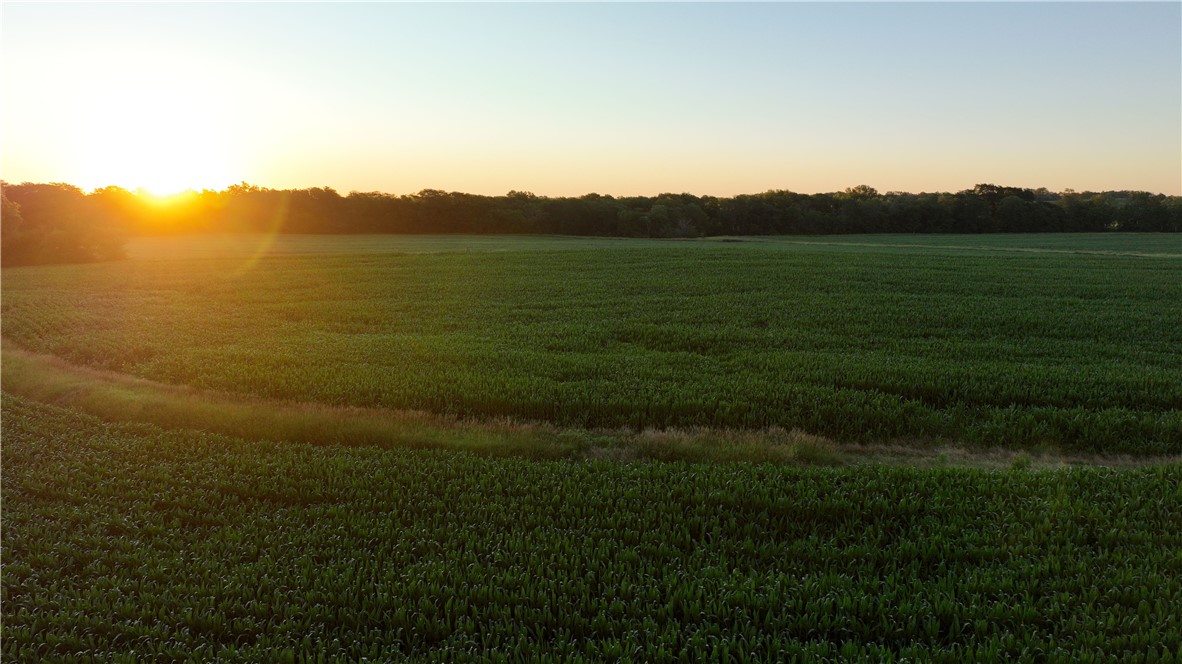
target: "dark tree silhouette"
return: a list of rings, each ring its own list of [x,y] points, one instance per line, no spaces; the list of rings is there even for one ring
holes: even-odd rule
[[[789,234],[1182,231],[1182,197],[1140,192],[1062,192],[984,184],[956,193],[882,193],[864,184],[837,192],[808,195],[781,190],[723,198],[667,193],[651,197],[615,197],[597,194],[552,198],[519,191],[492,197],[430,189],[400,196],[377,192],[351,192],[345,197],[330,188],[274,190],[243,183],[218,191],[189,192],[163,201],[111,186],[86,194],[69,184],[3,184],[3,264],[8,265],[54,262],[103,260],[118,256],[123,236],[196,232],[557,234],[637,237],[682,237]]]

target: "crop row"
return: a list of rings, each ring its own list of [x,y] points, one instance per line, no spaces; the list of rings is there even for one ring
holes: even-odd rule
[[[9,270],[4,285],[5,335],[24,345],[80,362],[169,382],[262,396],[355,405],[419,409],[465,417],[508,417],[584,427],[785,427],[847,440],[943,438],[993,444],[1115,452],[1182,452],[1182,281],[1176,259],[1060,254],[959,255],[951,252],[763,249],[758,245],[619,249],[418,255],[288,257],[265,259],[246,269],[237,261],[213,259]]]
[[[49,658],[281,660],[285,657],[355,661],[363,657],[461,661],[582,660],[682,661],[707,659],[926,660],[1169,661],[1182,653],[1182,477],[1179,466],[1133,471],[1082,469],[1053,472],[918,471],[898,468],[798,469],[771,466],[490,460],[452,452],[256,443],[192,432],[166,432],[146,425],[112,426],[72,412],[4,396],[3,650],[6,661],[42,661]]]

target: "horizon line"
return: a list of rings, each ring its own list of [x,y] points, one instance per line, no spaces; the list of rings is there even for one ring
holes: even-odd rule
[[[967,192],[978,186],[990,186],[1008,189],[1017,189],[1063,195],[1067,194],[1142,193],[1170,198],[1182,197],[1182,193],[1175,194],[1145,189],[1076,189],[1069,187],[1057,191],[1044,187],[1005,185],[992,182],[981,182],[957,191],[923,190],[917,192],[897,190],[881,191],[871,185],[860,183],[839,190],[807,192],[784,188],[775,188],[727,195],[699,194],[688,191],[664,191],[653,194],[616,194],[591,191],[581,194],[540,194],[524,189],[514,189],[498,194],[488,194],[428,187],[405,193],[377,190],[350,189],[344,194],[336,187],[325,185],[281,188],[252,183],[245,180],[218,188],[189,188],[168,192],[155,192],[144,186],[130,187],[114,184],[88,188],[61,180],[37,182],[28,180],[15,183],[0,178],[0,187],[34,185],[62,185],[75,188],[88,196],[107,189],[118,189],[134,195],[158,198],[171,198],[189,194],[224,193],[234,188],[245,188],[263,191],[285,192],[317,190],[331,191],[343,197],[355,194],[375,194],[394,197],[414,196],[427,192],[438,192],[492,198],[507,197],[515,194],[544,199],[580,198],[595,196],[617,199],[628,198],[657,198],[669,195],[676,196],[689,195],[698,198],[732,198],[770,193],[787,193],[811,196],[841,194],[860,188],[867,187],[874,190],[874,195],[882,196],[897,195],[954,195]]]

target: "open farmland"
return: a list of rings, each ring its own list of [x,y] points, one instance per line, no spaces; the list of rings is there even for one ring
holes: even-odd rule
[[[534,238],[237,236],[138,240],[123,263],[4,269],[3,521],[2,648],[5,661],[344,661],[405,659],[409,661],[1176,661],[1182,654],[1182,465],[1182,246],[1171,236],[1121,236],[1106,244],[1098,236],[766,238],[700,241]],[[874,457],[848,455],[859,443],[889,451]],[[1111,466],[1044,468],[1081,462]]]
[[[920,470],[879,466],[833,470],[750,464],[621,463],[485,459],[455,452],[258,442],[143,425],[119,425],[7,396],[3,405],[3,648],[5,661],[361,661],[675,661],[1175,661],[1182,652],[1182,488],[1181,468],[984,472],[966,469]]]
[[[20,268],[4,272],[4,337],[28,349],[148,379],[244,395],[337,405],[419,410],[462,418],[536,421],[576,428],[784,428],[846,441],[921,444],[936,442],[1070,452],[1179,454],[1182,442],[1182,241],[1169,235],[1043,236],[883,236],[753,239],[742,241],[585,240],[572,238],[306,237],[139,240],[130,251],[137,260],[106,264]]]

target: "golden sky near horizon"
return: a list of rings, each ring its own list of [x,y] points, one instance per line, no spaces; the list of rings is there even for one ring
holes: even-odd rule
[[[430,188],[497,195],[516,188],[545,195],[690,193],[728,195],[768,190],[833,191],[864,182],[882,191],[958,191],[982,182],[1063,190],[1145,190],[1182,195],[1182,11],[1177,4],[943,4],[611,5],[5,5],[3,29],[3,179],[10,181],[64,181],[89,189],[112,184],[164,193],[189,188],[220,188],[243,181],[275,188],[331,186],[337,189],[405,193]]]

